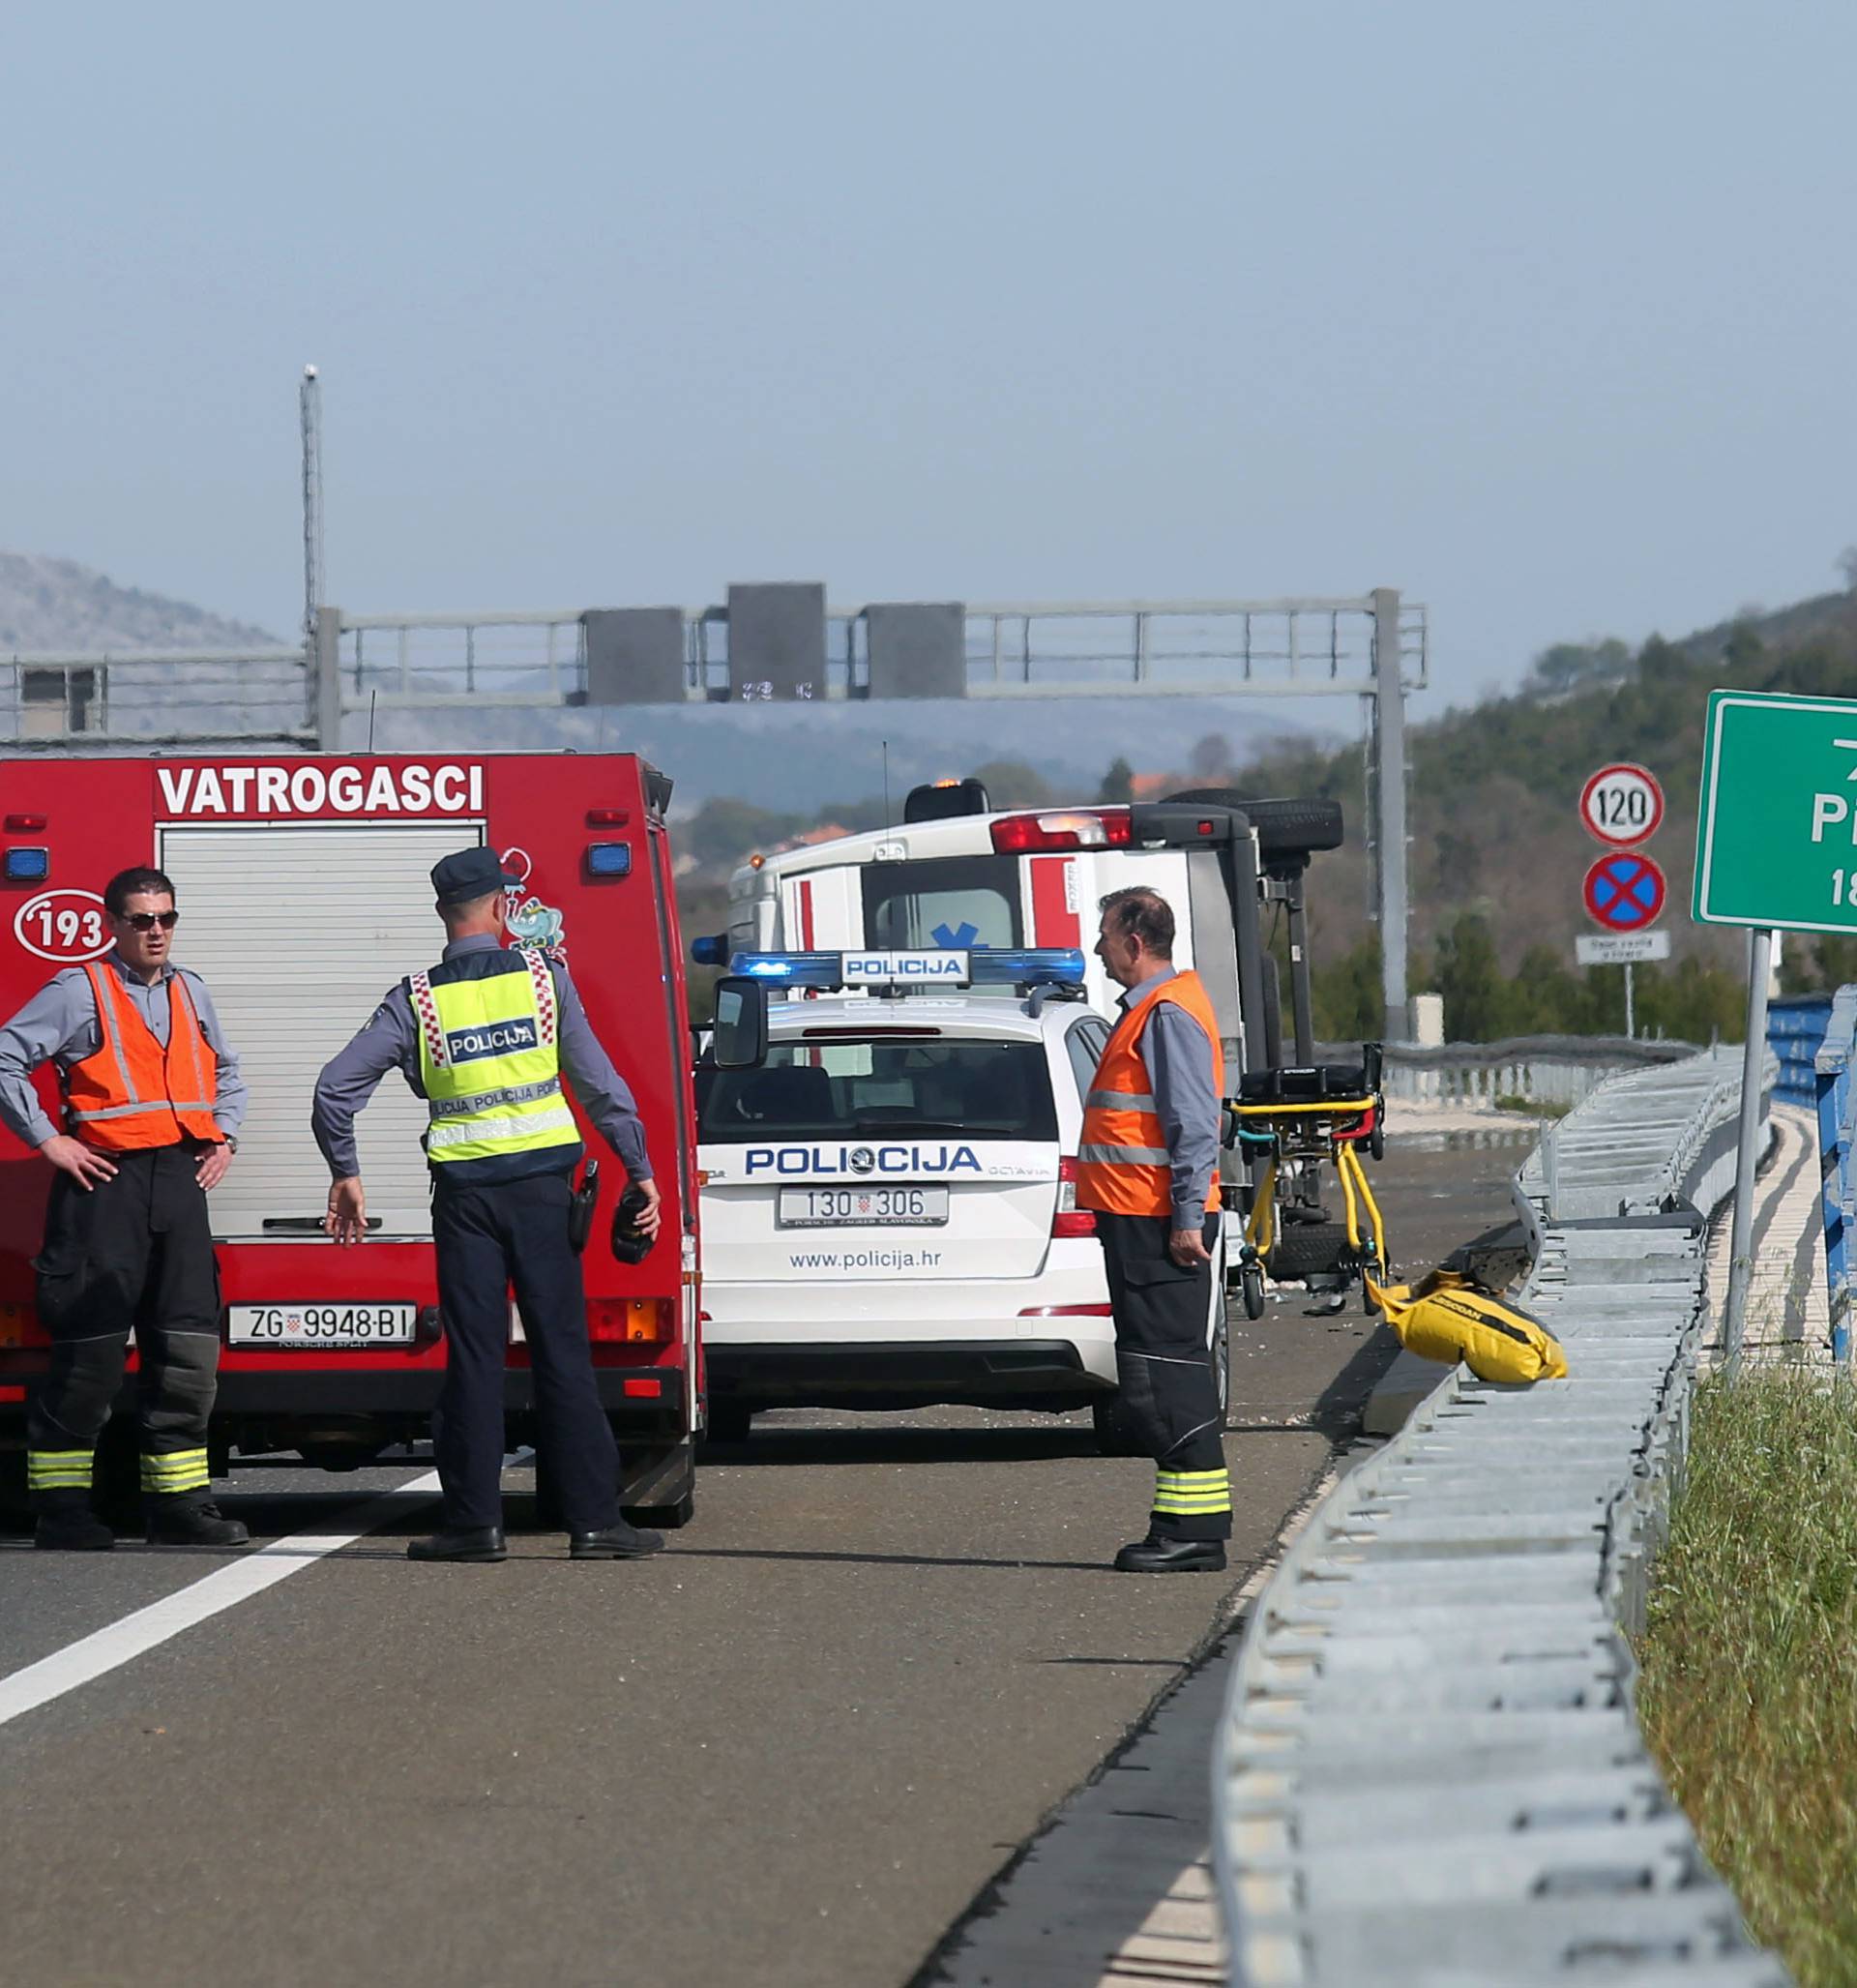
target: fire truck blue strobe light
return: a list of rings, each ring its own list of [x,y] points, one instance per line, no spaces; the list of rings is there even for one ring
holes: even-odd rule
[[[1077,986],[1084,981],[1085,960],[1080,950],[1064,948],[899,951],[876,949],[855,952],[735,953],[730,960],[730,972],[794,988],[832,992],[856,987],[960,989],[978,985]]]

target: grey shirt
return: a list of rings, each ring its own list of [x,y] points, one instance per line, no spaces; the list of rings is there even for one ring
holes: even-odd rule
[[[1212,1044],[1201,1024],[1175,1001],[1160,1002],[1150,1013],[1140,1038],[1140,1053],[1151,1076],[1156,1106],[1169,1155],[1174,1228],[1198,1230],[1204,1223],[1206,1202],[1217,1163],[1223,1105],[1215,1087]],[[1123,994],[1120,1002],[1127,1011],[1177,975],[1171,965]]]
[[[31,1074],[48,1059],[64,1074],[101,1049],[103,1038],[93,990],[82,966],[60,971],[0,1029],[0,1122],[36,1149],[59,1132],[44,1110]],[[210,994],[200,977],[190,970],[165,963],[154,983],[145,982],[112,950],[101,964],[115,972],[132,1004],[164,1049],[171,1029],[169,980],[178,972],[185,978],[204,1039],[214,1053],[218,1070],[214,1120],[228,1138],[235,1136],[244,1116],[248,1094],[236,1055],[226,1041]]]
[[[353,1122],[387,1072],[397,1068],[415,1094],[424,1097],[417,1025],[404,983],[391,989],[365,1026],[322,1070],[314,1091],[311,1129],[336,1179],[349,1177],[359,1171]],[[652,1177],[642,1126],[634,1097],[595,1036],[571,978],[562,966],[550,964],[558,1007],[557,1040],[561,1064],[590,1120],[618,1156],[633,1181]],[[485,933],[456,940],[443,949],[446,963],[474,952],[500,949],[500,940]]]

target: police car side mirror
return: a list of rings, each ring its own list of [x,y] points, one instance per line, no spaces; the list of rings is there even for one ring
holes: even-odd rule
[[[751,978],[730,976],[718,981],[715,991],[715,1017],[710,1047],[715,1066],[726,1070],[755,1068],[765,1061],[768,1044],[768,989],[764,982]]]

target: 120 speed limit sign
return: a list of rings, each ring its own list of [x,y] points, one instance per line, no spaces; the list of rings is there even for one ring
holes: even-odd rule
[[[1649,839],[1661,825],[1665,810],[1664,794],[1656,777],[1642,766],[1627,761],[1603,766],[1587,780],[1580,794],[1579,811],[1583,825],[1596,839],[1613,846],[1631,846]]]

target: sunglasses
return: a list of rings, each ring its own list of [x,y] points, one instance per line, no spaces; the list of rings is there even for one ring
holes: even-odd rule
[[[172,931],[178,923],[180,913],[175,908],[157,913],[146,913],[121,914],[120,922],[128,926],[137,933],[146,934],[159,925],[164,931]]]

